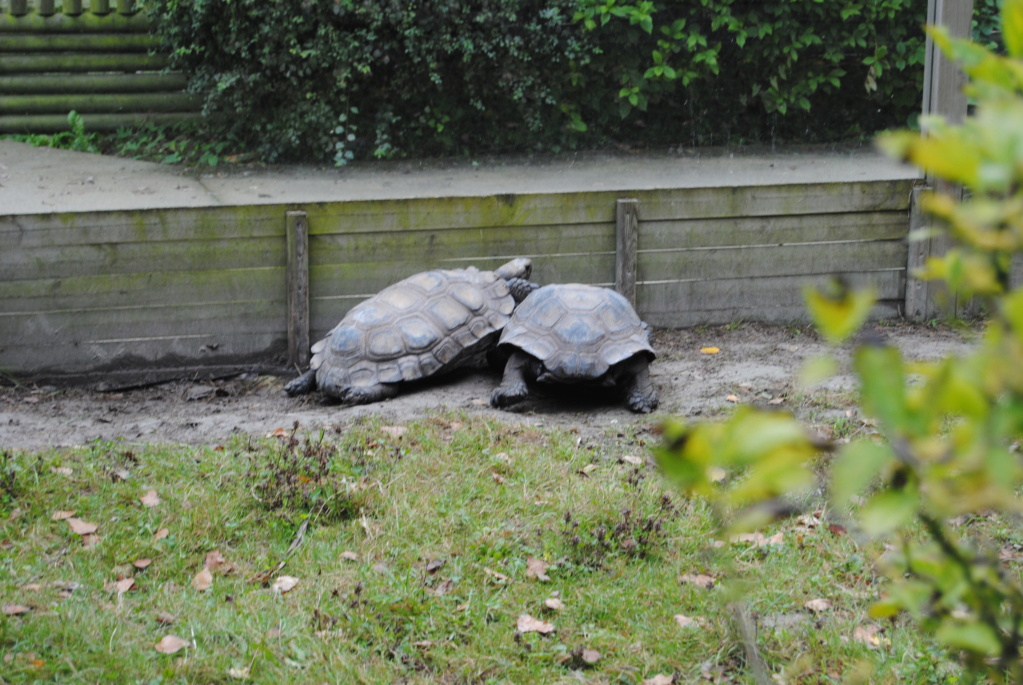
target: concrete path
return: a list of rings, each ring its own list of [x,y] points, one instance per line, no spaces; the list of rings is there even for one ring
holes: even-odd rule
[[[764,185],[815,182],[844,182],[916,178],[917,170],[886,158],[869,147],[734,153],[686,150],[676,154],[565,154],[545,160],[502,158],[473,161],[361,163],[341,168],[237,166],[195,172],[168,165],[36,147],[0,139],[0,215],[39,214],[177,207],[294,203],[452,196],[471,197],[503,194],[641,190],[663,188]]]

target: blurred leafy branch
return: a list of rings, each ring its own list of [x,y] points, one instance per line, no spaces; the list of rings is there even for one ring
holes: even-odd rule
[[[752,529],[789,510],[796,497],[814,486],[821,461],[826,462],[833,515],[850,516],[857,531],[866,538],[890,543],[880,562],[891,576],[884,595],[870,610],[874,619],[908,617],[966,667],[969,678],[986,677],[995,682],[1023,682],[1020,647],[1023,624],[1023,593],[1018,576],[1004,568],[994,542],[949,526],[951,518],[991,513],[1012,517],[1020,513],[1023,472],[1019,450],[1023,427],[1023,288],[1012,288],[1008,279],[1010,259],[1023,249],[1023,0],[1003,0],[1000,31],[1007,55],[999,55],[980,43],[952,38],[940,26],[927,29],[935,41],[969,75],[968,95],[977,103],[974,114],[958,127],[933,117],[921,122],[924,133],[897,131],[879,137],[880,149],[968,190],[963,202],[937,193],[926,196],[924,207],[940,227],[954,237],[956,245],[943,256],[930,259],[918,277],[942,281],[958,296],[982,298],[990,311],[985,333],[972,354],[931,363],[910,363],[893,347],[861,337],[853,353],[853,368],[859,380],[861,409],[877,423],[877,434],[842,444],[817,444],[794,417],[744,407],[724,422],[689,425],[669,421],[656,456],[665,473],[687,492],[704,496],[716,507],[723,528]],[[832,292],[806,292],[809,312],[824,337],[836,345],[849,341],[871,313],[872,295],[839,288]]]

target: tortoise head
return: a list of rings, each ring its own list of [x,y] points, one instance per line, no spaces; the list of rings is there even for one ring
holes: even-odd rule
[[[532,266],[530,258],[516,258],[495,269],[495,273],[506,280],[510,280],[514,278],[528,279],[531,273]]]

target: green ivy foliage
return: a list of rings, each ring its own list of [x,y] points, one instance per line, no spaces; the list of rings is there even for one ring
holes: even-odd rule
[[[346,162],[355,159],[593,148],[613,142],[658,146],[833,141],[866,136],[887,127],[905,125],[919,109],[922,70],[924,3],[914,0],[783,0],[767,3],[745,0],[400,0],[274,0],[152,0],[148,5],[164,48],[191,77],[191,89],[205,97],[205,110],[268,161]],[[978,0],[978,30],[995,42],[994,0]]]

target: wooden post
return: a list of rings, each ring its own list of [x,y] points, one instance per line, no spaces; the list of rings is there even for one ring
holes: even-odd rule
[[[105,15],[110,13],[110,0],[91,0],[90,7],[91,13],[95,15]]]
[[[43,16],[49,16],[55,14],[55,0],[39,0],[39,8],[38,13]]]
[[[27,0],[10,0],[9,9],[9,13],[14,16],[25,16],[28,12]]]
[[[967,113],[967,98],[963,91],[967,78],[963,71],[943,54],[928,36],[926,44],[922,115],[940,115],[951,124],[961,124]],[[907,265],[906,314],[910,318],[929,319],[940,314],[955,316],[958,312],[944,285],[936,282],[921,282],[913,277],[913,272],[924,265],[929,257],[943,255],[951,245],[951,237],[941,234],[910,243]],[[973,0],[928,0],[927,24],[944,26],[954,38],[967,38],[971,36]],[[957,200],[962,199],[962,187],[928,175],[926,182],[928,187],[915,189],[911,211],[911,231],[926,227],[925,219],[917,205],[918,196],[927,189],[949,195]],[[926,127],[921,128],[926,136]]]
[[[75,16],[82,14],[82,0],[62,0],[62,11],[64,15]]]
[[[286,215],[287,260],[286,281],[288,312],[288,333],[289,363],[304,369],[310,358],[309,272],[308,237],[308,220],[306,211],[288,211]]]
[[[637,199],[618,199],[616,203],[616,255],[615,288],[621,294],[635,307],[636,302],[637,261],[638,243],[639,215],[638,208],[639,204]]]

